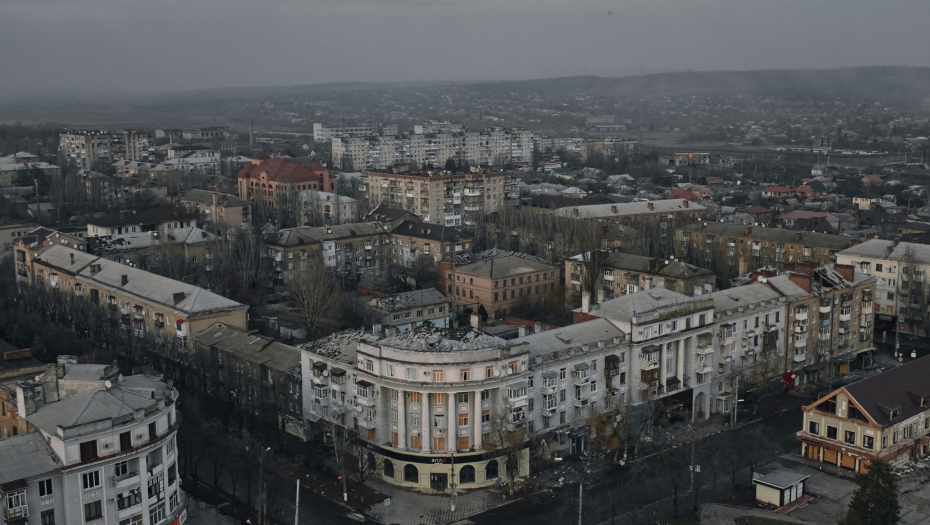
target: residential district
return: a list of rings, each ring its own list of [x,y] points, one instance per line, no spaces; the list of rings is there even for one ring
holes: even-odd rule
[[[926,118],[875,105],[816,109],[827,117],[792,124],[799,107],[785,107],[784,120],[692,129],[693,140],[716,133],[756,148],[661,149],[637,137],[647,128],[617,112],[589,112],[585,101],[559,117],[585,121],[548,129],[481,126],[481,119],[411,121],[394,112],[395,124],[323,124],[336,113],[331,105],[269,102],[261,104],[259,125],[116,130],[5,126],[0,162],[0,339],[0,492],[6,524],[154,525],[182,523],[338,523],[653,522],[681,515],[682,523],[745,523],[750,516],[814,523],[833,522],[845,513],[856,482],[878,464],[898,481],[901,523],[923,523],[930,510],[925,459],[930,449],[930,363],[925,342],[930,324],[930,205],[924,154]],[[659,128],[677,132],[676,119],[720,110],[727,100],[687,100],[635,109],[662,115]],[[515,102],[527,116],[554,116],[533,98]],[[306,132],[272,130],[275,121]]]

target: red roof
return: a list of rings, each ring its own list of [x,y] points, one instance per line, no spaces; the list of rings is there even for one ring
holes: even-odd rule
[[[260,160],[269,160],[270,158],[268,155],[262,152],[261,152],[254,154],[251,158],[251,159]]]
[[[763,192],[764,191],[769,192],[792,192],[791,188],[786,187],[782,186],[771,186],[770,187],[764,188]]]
[[[271,160],[266,160],[259,164],[251,164],[238,173],[238,179],[259,178],[263,171],[267,175],[266,179],[270,181],[283,182],[289,182],[318,181],[320,173],[311,170],[299,164],[289,162],[285,159],[273,159]],[[319,166],[324,170],[323,166]]]
[[[674,191],[668,195],[668,199],[696,199],[700,197],[697,194],[687,189],[679,188]]]

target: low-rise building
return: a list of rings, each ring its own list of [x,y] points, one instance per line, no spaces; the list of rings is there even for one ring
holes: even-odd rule
[[[550,307],[563,303],[559,267],[542,258],[526,254],[493,249],[477,255],[478,261],[461,265],[444,262],[439,266],[439,288],[459,310],[477,312],[483,309],[486,313],[502,319],[520,309]]]
[[[701,295],[713,293],[717,276],[714,272],[677,260],[665,260],[625,253],[614,252],[606,256],[601,265],[598,289],[598,301],[657,287],[663,287],[685,295]],[[564,261],[566,291],[581,292],[584,275],[588,271],[584,256],[578,255]]]
[[[178,347],[185,349],[190,347],[189,337],[218,322],[245,330],[247,323],[247,306],[187,283],[174,280],[60,245],[55,245],[31,260],[31,264],[25,266],[24,276],[18,272],[18,280],[59,289],[63,291],[84,297],[93,304],[98,304],[118,313],[121,327],[135,336],[143,338],[150,331],[156,338],[170,342],[168,338],[173,338]]]
[[[283,199],[290,197],[301,191],[313,190],[320,191],[335,191],[335,178],[330,176],[330,171],[319,163],[312,163],[307,167],[281,158],[271,159],[265,154],[256,154],[252,159],[252,163],[237,174],[239,197],[254,204],[258,202],[274,207]]]
[[[36,161],[38,162],[20,163],[0,163],[0,186],[10,186],[26,182],[27,187],[32,185],[34,176],[40,173],[50,177],[60,176],[61,172],[61,167],[49,163]],[[21,180],[25,177],[26,181]]]
[[[311,190],[306,190],[297,193],[297,203],[300,223],[316,226],[327,224],[342,224],[355,222],[357,217],[357,204],[356,200],[348,196],[327,192]]]
[[[41,524],[50,523],[172,523],[186,520],[186,496],[180,487],[177,435],[179,423],[177,409],[178,392],[160,377],[145,369],[123,377],[115,366],[76,364],[76,359],[60,355],[58,364],[36,379],[22,381],[16,385],[17,414],[35,427],[36,431],[0,440],[0,489],[7,523]]]
[[[375,311],[379,323],[383,328],[394,327],[400,332],[406,332],[426,324],[438,328],[446,328],[450,327],[449,318],[449,301],[444,295],[432,288],[395,294],[385,297],[377,297],[368,302],[368,306]]]
[[[930,358],[924,357],[842,387],[804,407],[803,427],[797,434],[802,456],[812,460],[831,464],[861,473],[866,472],[871,462],[877,460],[888,462],[892,467],[902,466],[924,457],[930,452],[930,369]]]
[[[24,380],[31,380],[45,372],[48,365],[32,357],[31,349],[19,349],[0,339],[0,406],[0,440],[34,431],[35,427],[23,418],[19,417],[16,390],[17,383]]]
[[[752,227],[735,224],[709,222],[685,225],[676,231],[675,253],[678,259],[696,261],[702,260],[709,265],[717,258],[727,258],[734,263],[741,261],[750,269],[765,266],[780,266],[787,263],[800,262],[812,262],[822,265],[833,262],[836,253],[853,245],[853,239],[849,236],[795,231],[778,228]]]
[[[655,200],[654,201],[590,205],[584,206],[572,206],[558,209],[553,212],[557,216],[580,219],[597,219],[618,222],[622,224],[631,224],[637,221],[661,223],[667,223],[670,218],[684,222],[701,219],[707,215],[707,208],[699,204],[692,202],[687,199]]]
[[[127,211],[112,213],[88,219],[87,226],[87,237],[128,234],[129,233],[158,232],[166,234],[175,229],[197,227],[197,215],[183,209],[173,208],[155,208],[139,212]]]
[[[196,227],[172,229],[167,233],[155,231],[136,233],[126,233],[119,235],[93,236],[89,239],[87,249],[88,253],[121,263],[149,270],[154,270],[169,264],[182,265],[193,270],[202,264],[206,270],[212,269],[211,264],[212,257],[211,246],[220,237]]]
[[[178,196],[177,200],[178,204],[184,207],[190,212],[200,214],[204,221],[215,226],[239,227],[245,224],[250,224],[252,215],[250,203],[233,195],[226,193],[196,189],[191,189]]]

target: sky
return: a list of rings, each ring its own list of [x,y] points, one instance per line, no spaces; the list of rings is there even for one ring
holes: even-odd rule
[[[0,90],[40,88],[119,92],[188,90],[217,87],[272,86],[352,81],[400,81],[509,80],[588,74],[610,76],[662,71],[846,67],[864,65],[930,66],[930,0],[475,0],[0,0]]]

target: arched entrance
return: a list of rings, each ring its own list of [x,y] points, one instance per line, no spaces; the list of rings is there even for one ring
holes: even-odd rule
[[[703,419],[707,416],[704,408],[706,401],[706,394],[702,392],[695,397],[693,414],[695,419],[699,418]]]

